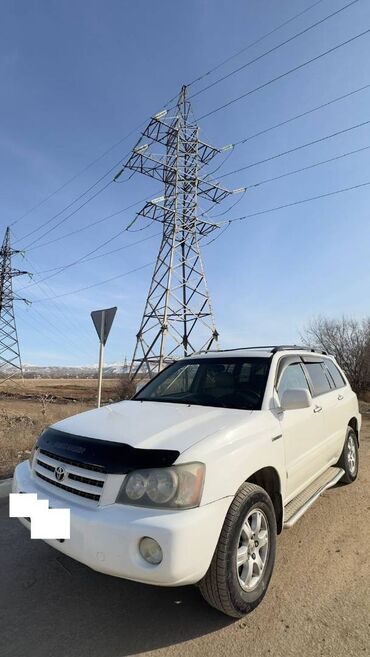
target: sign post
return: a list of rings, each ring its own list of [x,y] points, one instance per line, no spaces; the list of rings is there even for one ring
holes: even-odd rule
[[[112,307],[112,308],[93,311],[91,313],[91,317],[98,335],[100,343],[99,352],[98,388],[97,402],[97,406],[101,407],[101,397],[102,383],[104,360],[104,349],[113,321],[118,307]]]

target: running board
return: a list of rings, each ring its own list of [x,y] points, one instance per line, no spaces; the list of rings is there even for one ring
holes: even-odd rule
[[[342,478],[344,471],[342,468],[335,467],[331,467],[323,473],[304,490],[286,505],[284,509],[284,528],[291,528],[297,521],[312,505],[324,491],[333,486]]]

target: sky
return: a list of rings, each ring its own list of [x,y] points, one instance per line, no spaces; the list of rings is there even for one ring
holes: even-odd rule
[[[133,219],[142,199],[160,195],[160,184],[138,174],[120,184],[113,183],[79,209],[84,202],[112,178],[139,137],[142,126],[187,84],[243,49],[241,53],[187,89],[192,101],[202,139],[220,147],[243,139],[370,83],[370,32],[209,116],[201,116],[370,28],[370,2],[358,0],[342,12],[211,87],[204,88],[350,2],[340,0],[288,0],[236,0],[138,1],[112,0],[66,1],[3,0],[0,7],[0,170],[1,180],[0,231],[11,225],[13,245],[25,253],[13,258],[13,266],[31,272],[33,276],[16,278],[13,288],[32,303],[16,302],[16,317],[23,362],[40,365],[83,365],[97,362],[98,342],[90,316],[91,310],[115,305],[119,308],[106,348],[106,361],[112,363],[131,357],[159,244],[158,225],[135,233],[124,232],[105,246],[101,247]],[[320,315],[364,317],[369,315],[370,186],[267,212],[274,208],[370,181],[370,123],[261,164],[256,162],[369,120],[370,87],[254,138],[219,157],[219,176],[242,167],[249,167],[222,180],[230,188],[248,187],[236,206],[222,216],[230,218],[261,213],[235,224],[202,251],[221,347],[295,342],[310,320]],[[52,269],[72,263],[98,247],[95,255],[125,246],[117,252],[73,266],[56,275]],[[363,151],[269,182],[262,181],[359,149]],[[223,212],[235,202],[233,196],[214,211]],[[308,7],[312,7],[276,31],[274,29]]]

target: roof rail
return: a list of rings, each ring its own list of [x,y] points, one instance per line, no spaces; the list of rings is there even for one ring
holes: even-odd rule
[[[273,347],[272,351],[275,353],[279,351],[292,350],[296,350],[315,351],[312,348],[303,346],[304,345],[278,345]]]
[[[326,351],[300,345],[280,345],[273,347],[272,352],[273,353],[275,353],[279,351],[292,350],[300,350],[309,351],[315,353],[319,353],[324,355],[328,355]]]
[[[202,349],[190,355],[195,355],[199,353],[221,353],[233,351],[244,350],[258,351],[259,350],[269,350],[273,354],[280,351],[296,350],[303,351],[309,351],[315,353],[319,353],[324,355],[328,355],[326,351],[300,345],[258,345],[260,346],[237,347],[225,349],[211,350]]]
[[[267,345],[269,346],[254,346],[242,347],[238,347],[223,349],[204,349],[197,351],[190,355],[192,356],[196,354],[207,353],[221,353],[242,350],[269,350],[271,351],[276,348],[276,347],[272,345]]]

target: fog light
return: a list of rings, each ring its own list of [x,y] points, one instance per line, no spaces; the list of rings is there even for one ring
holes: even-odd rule
[[[139,546],[139,550],[142,557],[148,562],[154,565],[160,564],[163,558],[162,550],[158,542],[153,539],[149,537],[143,537],[140,541]]]

